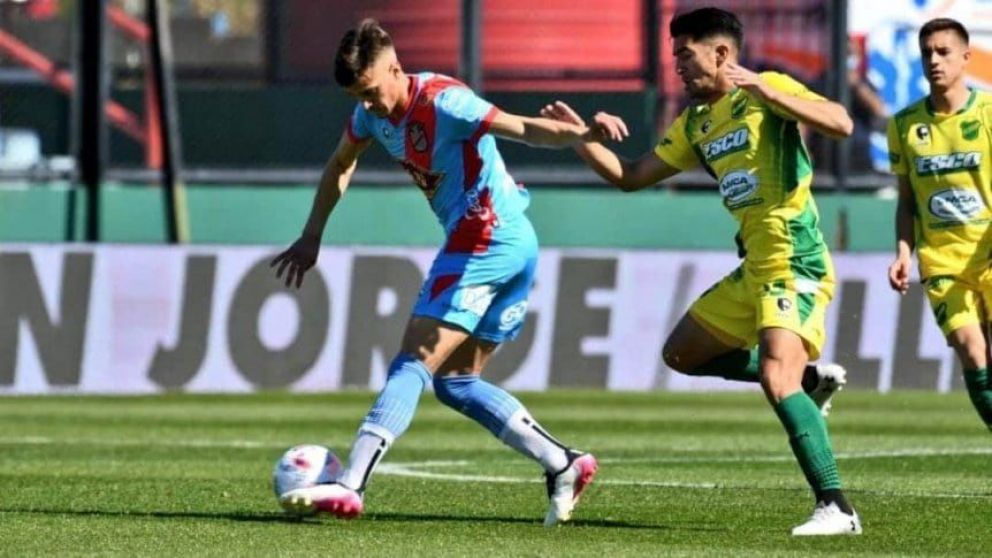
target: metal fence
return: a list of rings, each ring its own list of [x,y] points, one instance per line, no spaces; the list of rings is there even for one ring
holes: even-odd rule
[[[273,155],[262,174],[274,180],[312,177],[322,163],[323,147],[311,149],[305,142],[327,144],[349,102],[333,91],[330,66],[340,34],[364,17],[376,17],[391,31],[407,70],[428,69],[459,76],[493,98],[530,107],[554,94],[608,101],[616,94],[644,134],[637,148],[647,148],[686,102],[672,66],[667,24],[675,13],[704,5],[718,5],[738,12],[747,29],[743,63],[757,70],[774,69],[789,73],[825,93],[844,96],[847,76],[833,65],[846,51],[846,2],[817,0],[400,0],[173,0],[168,3],[184,136],[192,172],[205,176],[238,176],[229,170],[250,168],[265,158],[236,141],[253,135],[251,119],[272,135],[251,140],[260,153]],[[111,165],[136,169],[159,166],[152,134],[156,116],[147,98],[148,51],[144,0],[0,0],[0,127],[6,140],[1,169],[64,170],[75,155],[74,104],[69,101],[79,45],[78,6],[89,1],[107,5],[110,95],[115,107],[108,115]],[[813,144],[816,163],[824,176],[849,166],[836,153]],[[555,163],[547,175],[557,181],[579,167],[576,161]],[[277,144],[291,142],[293,127],[300,130],[299,146],[283,153]],[[372,171],[392,169],[388,161],[373,158]],[[868,172],[871,166],[856,157],[856,172]],[[334,105],[329,113],[318,107],[319,101]],[[278,136],[271,123],[286,130]],[[217,146],[229,141],[229,153]]]

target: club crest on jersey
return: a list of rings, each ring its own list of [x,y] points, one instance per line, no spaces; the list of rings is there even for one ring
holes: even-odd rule
[[[789,298],[781,297],[777,299],[776,303],[780,313],[787,313],[792,307],[792,302]]]
[[[910,132],[911,138],[916,146],[926,145],[930,145],[932,140],[930,126],[927,124],[917,124],[912,127]]]
[[[980,122],[977,120],[972,120],[970,121],[962,122],[960,127],[963,138],[968,141],[973,141],[978,139],[980,130]]]
[[[741,119],[745,115],[748,102],[748,97],[743,95],[736,99],[733,103],[731,113],[732,118],[737,119]]]
[[[703,144],[702,149],[705,159],[709,162],[714,161],[734,152],[745,150],[748,145],[749,132],[745,126],[736,130],[730,132],[712,141]]]
[[[985,206],[977,192],[960,189],[947,189],[934,193],[930,198],[928,207],[931,214],[941,220],[960,223],[969,221],[983,210]]]
[[[707,120],[702,124],[701,129],[702,134],[707,134],[711,128],[712,124],[712,120]]]
[[[982,152],[957,152],[953,153],[919,157],[915,159],[917,175],[938,175],[970,170],[976,169],[981,165],[982,157]]]
[[[422,153],[426,151],[429,145],[427,134],[422,123],[416,121],[409,124],[407,131],[409,142],[415,151]]]

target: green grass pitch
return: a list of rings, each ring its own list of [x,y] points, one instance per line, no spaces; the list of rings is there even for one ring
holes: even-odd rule
[[[109,397],[3,397],[0,406],[0,555],[108,554],[151,555],[499,556],[820,555],[987,555],[992,547],[992,441],[963,394],[842,392],[829,421],[843,481],[864,522],[864,536],[803,539],[789,537],[789,528],[807,518],[813,503],[779,424],[759,393],[706,394],[569,392],[519,395],[541,422],[566,442],[598,454],[601,473],[578,507],[573,524],[549,530],[540,526],[546,503],[539,469],[500,444],[483,429],[426,396],[412,427],[388,455],[366,496],[366,515],[358,520],[293,520],[281,514],[270,488],[271,467],[284,449],[297,443],[324,443],[343,456],[357,425],[372,401],[373,394]]]

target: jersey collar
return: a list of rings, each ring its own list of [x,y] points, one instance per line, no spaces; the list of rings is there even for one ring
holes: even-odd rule
[[[388,115],[388,119],[394,126],[398,125],[409,115],[419,93],[419,77],[415,74],[409,75],[410,80],[408,86],[407,104],[404,108],[403,115],[398,118],[394,117],[392,114]]]
[[[975,102],[977,95],[977,89],[969,87],[970,95],[964,106],[954,113],[953,115],[959,115],[969,110]],[[927,111],[932,116],[953,116],[950,114],[937,113],[935,108],[932,103],[930,96],[928,95],[925,103]]]

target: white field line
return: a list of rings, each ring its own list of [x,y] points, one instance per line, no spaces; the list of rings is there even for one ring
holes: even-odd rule
[[[520,484],[535,484],[544,483],[543,479],[536,477],[529,478],[485,475],[446,473],[420,470],[425,467],[436,468],[440,467],[467,466],[473,463],[466,461],[436,461],[432,462],[383,463],[377,472],[384,475],[452,482],[471,483]],[[709,490],[760,490],[767,487],[728,484],[669,481],[630,480],[618,479],[600,479],[595,483],[599,485],[658,488],[700,489]],[[916,497],[946,499],[992,499],[992,493],[972,493],[901,491],[862,489],[855,492],[890,497]],[[795,488],[795,490],[807,490],[804,488]]]
[[[0,445],[76,445],[106,447],[166,447],[256,449],[288,449],[289,445],[283,442],[270,442],[250,440],[223,440],[201,439],[173,440],[130,440],[99,438],[57,438],[40,436],[0,437]],[[710,455],[636,458],[598,458],[599,463],[612,464],[721,463],[761,463],[792,462],[795,458],[788,454],[766,455],[717,456]],[[992,448],[932,448],[922,447],[858,452],[842,452],[835,455],[838,460],[876,459],[912,457],[992,455]],[[437,466],[464,465],[470,463],[463,461],[431,461],[409,464],[417,467],[427,463]],[[344,440],[330,444],[337,446],[348,445]]]
[[[600,463],[634,464],[697,463],[759,463],[792,462],[796,459],[790,455],[744,455],[740,456],[688,456],[645,458],[607,458],[599,459]],[[903,457],[960,456],[985,455],[992,455],[992,447],[987,448],[911,448],[858,452],[843,452],[835,454],[836,459],[841,460],[898,458]]]
[[[218,440],[202,439],[180,440],[119,440],[86,438],[60,439],[38,436],[0,437],[0,445],[86,445],[102,447],[161,447],[263,449],[285,449],[286,443],[245,440]],[[430,460],[404,463],[382,463],[378,472],[387,475],[455,482],[478,483],[527,484],[544,482],[540,477],[517,477],[448,473],[422,470],[426,468],[432,469],[469,466],[476,462],[464,460]],[[886,451],[850,452],[837,454],[838,459],[908,458],[942,456],[992,455],[992,448],[906,448]],[[792,462],[794,457],[786,455],[716,457],[710,456],[658,458],[600,458],[601,463],[629,464],[634,463],[724,463]],[[614,479],[601,479],[596,483],[602,485],[665,488],[744,490],[762,488],[756,486],[704,483]],[[921,497],[955,499],[992,499],[992,494],[972,493],[938,493],[899,491],[858,490],[858,492],[897,497]]]

